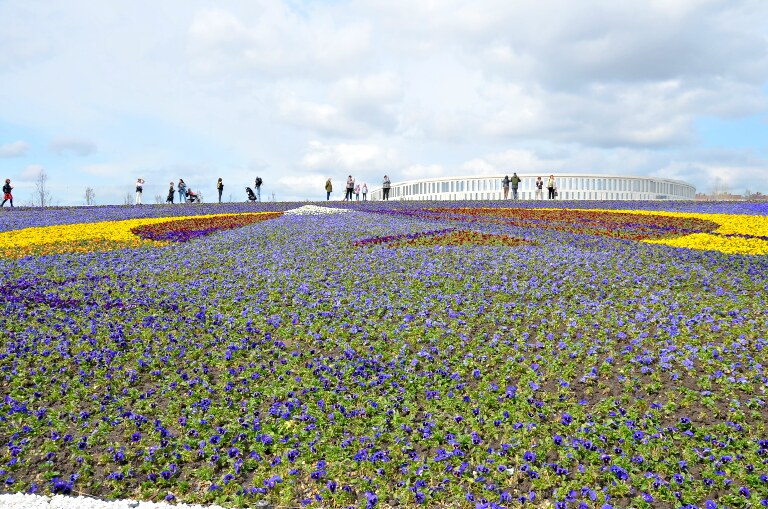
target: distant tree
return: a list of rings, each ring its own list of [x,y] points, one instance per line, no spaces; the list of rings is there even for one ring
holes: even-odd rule
[[[154,197],[155,203],[158,204],[163,204],[164,202],[162,195],[158,194],[157,193]]]
[[[41,168],[35,182],[35,197],[32,202],[41,207],[51,206],[51,195],[47,184],[48,176],[44,169]]]
[[[748,188],[747,188],[744,193],[744,197],[748,199],[752,196],[752,193],[750,189]]]
[[[86,187],[85,193],[85,197],[86,205],[90,206],[95,204],[95,193],[94,189],[90,187]]]
[[[133,203],[133,198],[130,192],[126,192],[126,193],[123,200],[123,204],[126,205],[132,205]]]

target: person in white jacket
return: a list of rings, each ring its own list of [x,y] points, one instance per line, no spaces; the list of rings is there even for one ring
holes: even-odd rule
[[[141,177],[138,177],[136,183],[136,197],[135,204],[137,205],[142,204],[142,196],[143,186],[145,182]]]

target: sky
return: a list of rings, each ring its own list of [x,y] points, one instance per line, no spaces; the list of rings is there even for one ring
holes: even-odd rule
[[[762,0],[541,0],[534,2],[503,0],[317,0],[232,0],[225,2],[186,0],[107,2],[96,0],[0,0],[0,177],[12,179],[17,204],[30,203],[39,173],[44,170],[55,205],[84,205],[86,186],[94,189],[96,204],[122,204],[139,176],[145,179],[144,202],[152,202],[180,178],[213,202],[217,177],[224,179],[224,200],[245,201],[245,188],[261,175],[263,197],[280,201],[325,199],[324,182],[330,176],[338,199],[348,174],[374,189],[387,173],[393,181],[444,176],[574,172],[672,178],[686,181],[705,194],[719,187],[741,195],[747,189],[768,194],[768,2]]]

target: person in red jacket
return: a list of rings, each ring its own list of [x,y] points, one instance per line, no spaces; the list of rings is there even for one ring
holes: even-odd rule
[[[13,197],[11,193],[13,188],[10,184],[12,180],[6,179],[2,190],[4,194],[4,200],[0,206],[4,206],[6,201],[10,201],[10,207],[14,207],[13,202]]]

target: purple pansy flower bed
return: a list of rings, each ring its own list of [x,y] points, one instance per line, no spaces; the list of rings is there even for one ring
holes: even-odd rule
[[[352,212],[322,216],[287,216],[158,248],[0,260],[0,336],[0,492],[31,492],[249,505],[262,498],[281,506],[350,507],[404,506],[609,508],[614,507],[759,507],[768,504],[768,322],[768,259],[764,256],[740,256],[667,247],[578,233],[487,223],[473,224],[472,229],[534,241],[520,246],[405,246],[394,249],[368,240],[362,250],[354,242],[379,238],[416,238],[462,227],[450,220],[419,215],[424,204],[332,204]],[[138,217],[285,210],[298,204],[108,207],[9,212],[3,229]],[[600,208],[767,214],[762,204],[598,202]],[[450,207],[501,206],[506,204],[459,202]]]

